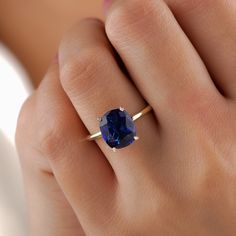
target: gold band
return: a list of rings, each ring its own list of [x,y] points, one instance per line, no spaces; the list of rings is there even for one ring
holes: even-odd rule
[[[132,117],[132,120],[135,121],[137,120],[152,110],[152,107],[151,106],[147,106],[147,107],[143,109],[143,110]],[[87,137],[87,140],[92,141],[102,137],[101,132],[97,132],[97,133],[90,135]]]

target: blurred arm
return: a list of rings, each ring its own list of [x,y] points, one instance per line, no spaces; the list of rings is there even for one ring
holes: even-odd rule
[[[80,0],[76,1],[70,0],[44,0],[40,1],[34,0],[30,1],[24,0],[0,0],[0,40],[4,42],[16,55],[25,67],[27,70],[35,85],[37,86],[44,74],[52,58],[56,53],[59,41],[66,30],[76,21],[84,17],[92,16],[101,17],[102,13],[102,0]]]

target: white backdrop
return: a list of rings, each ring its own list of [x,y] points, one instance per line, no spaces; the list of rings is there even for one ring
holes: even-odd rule
[[[19,162],[15,148],[14,137],[17,118],[20,108],[24,101],[32,90],[29,81],[25,72],[9,51],[0,42],[0,236],[27,236],[27,226],[25,200],[24,196],[22,179]]]

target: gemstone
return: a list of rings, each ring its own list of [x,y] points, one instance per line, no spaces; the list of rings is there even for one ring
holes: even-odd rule
[[[131,117],[125,110],[121,109],[115,109],[105,113],[105,114],[101,119],[100,124],[100,128],[102,136],[106,143],[112,148],[120,149],[125,147],[133,143],[135,139],[136,134],[136,130],[134,122]]]

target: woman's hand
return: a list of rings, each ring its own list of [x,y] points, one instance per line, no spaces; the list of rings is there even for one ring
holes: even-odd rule
[[[16,139],[21,159],[30,205],[32,235],[118,235],[140,235],[144,236],[169,235],[218,235],[230,236],[236,235],[236,113],[236,2],[223,0],[185,1],[128,0],[126,1],[116,0],[108,11],[105,25],[98,20],[88,19],[78,23],[64,38],[60,46],[58,59],[54,60],[41,85],[25,104],[20,115]],[[146,102],[153,107],[153,112],[146,115],[136,123],[140,139],[128,147],[114,153],[101,139],[96,142],[84,141],[87,135],[98,131],[98,123],[96,119],[112,108],[123,107],[132,115],[146,107]],[[121,61],[112,48],[110,42],[120,56]],[[121,59],[129,72],[124,69]]]

